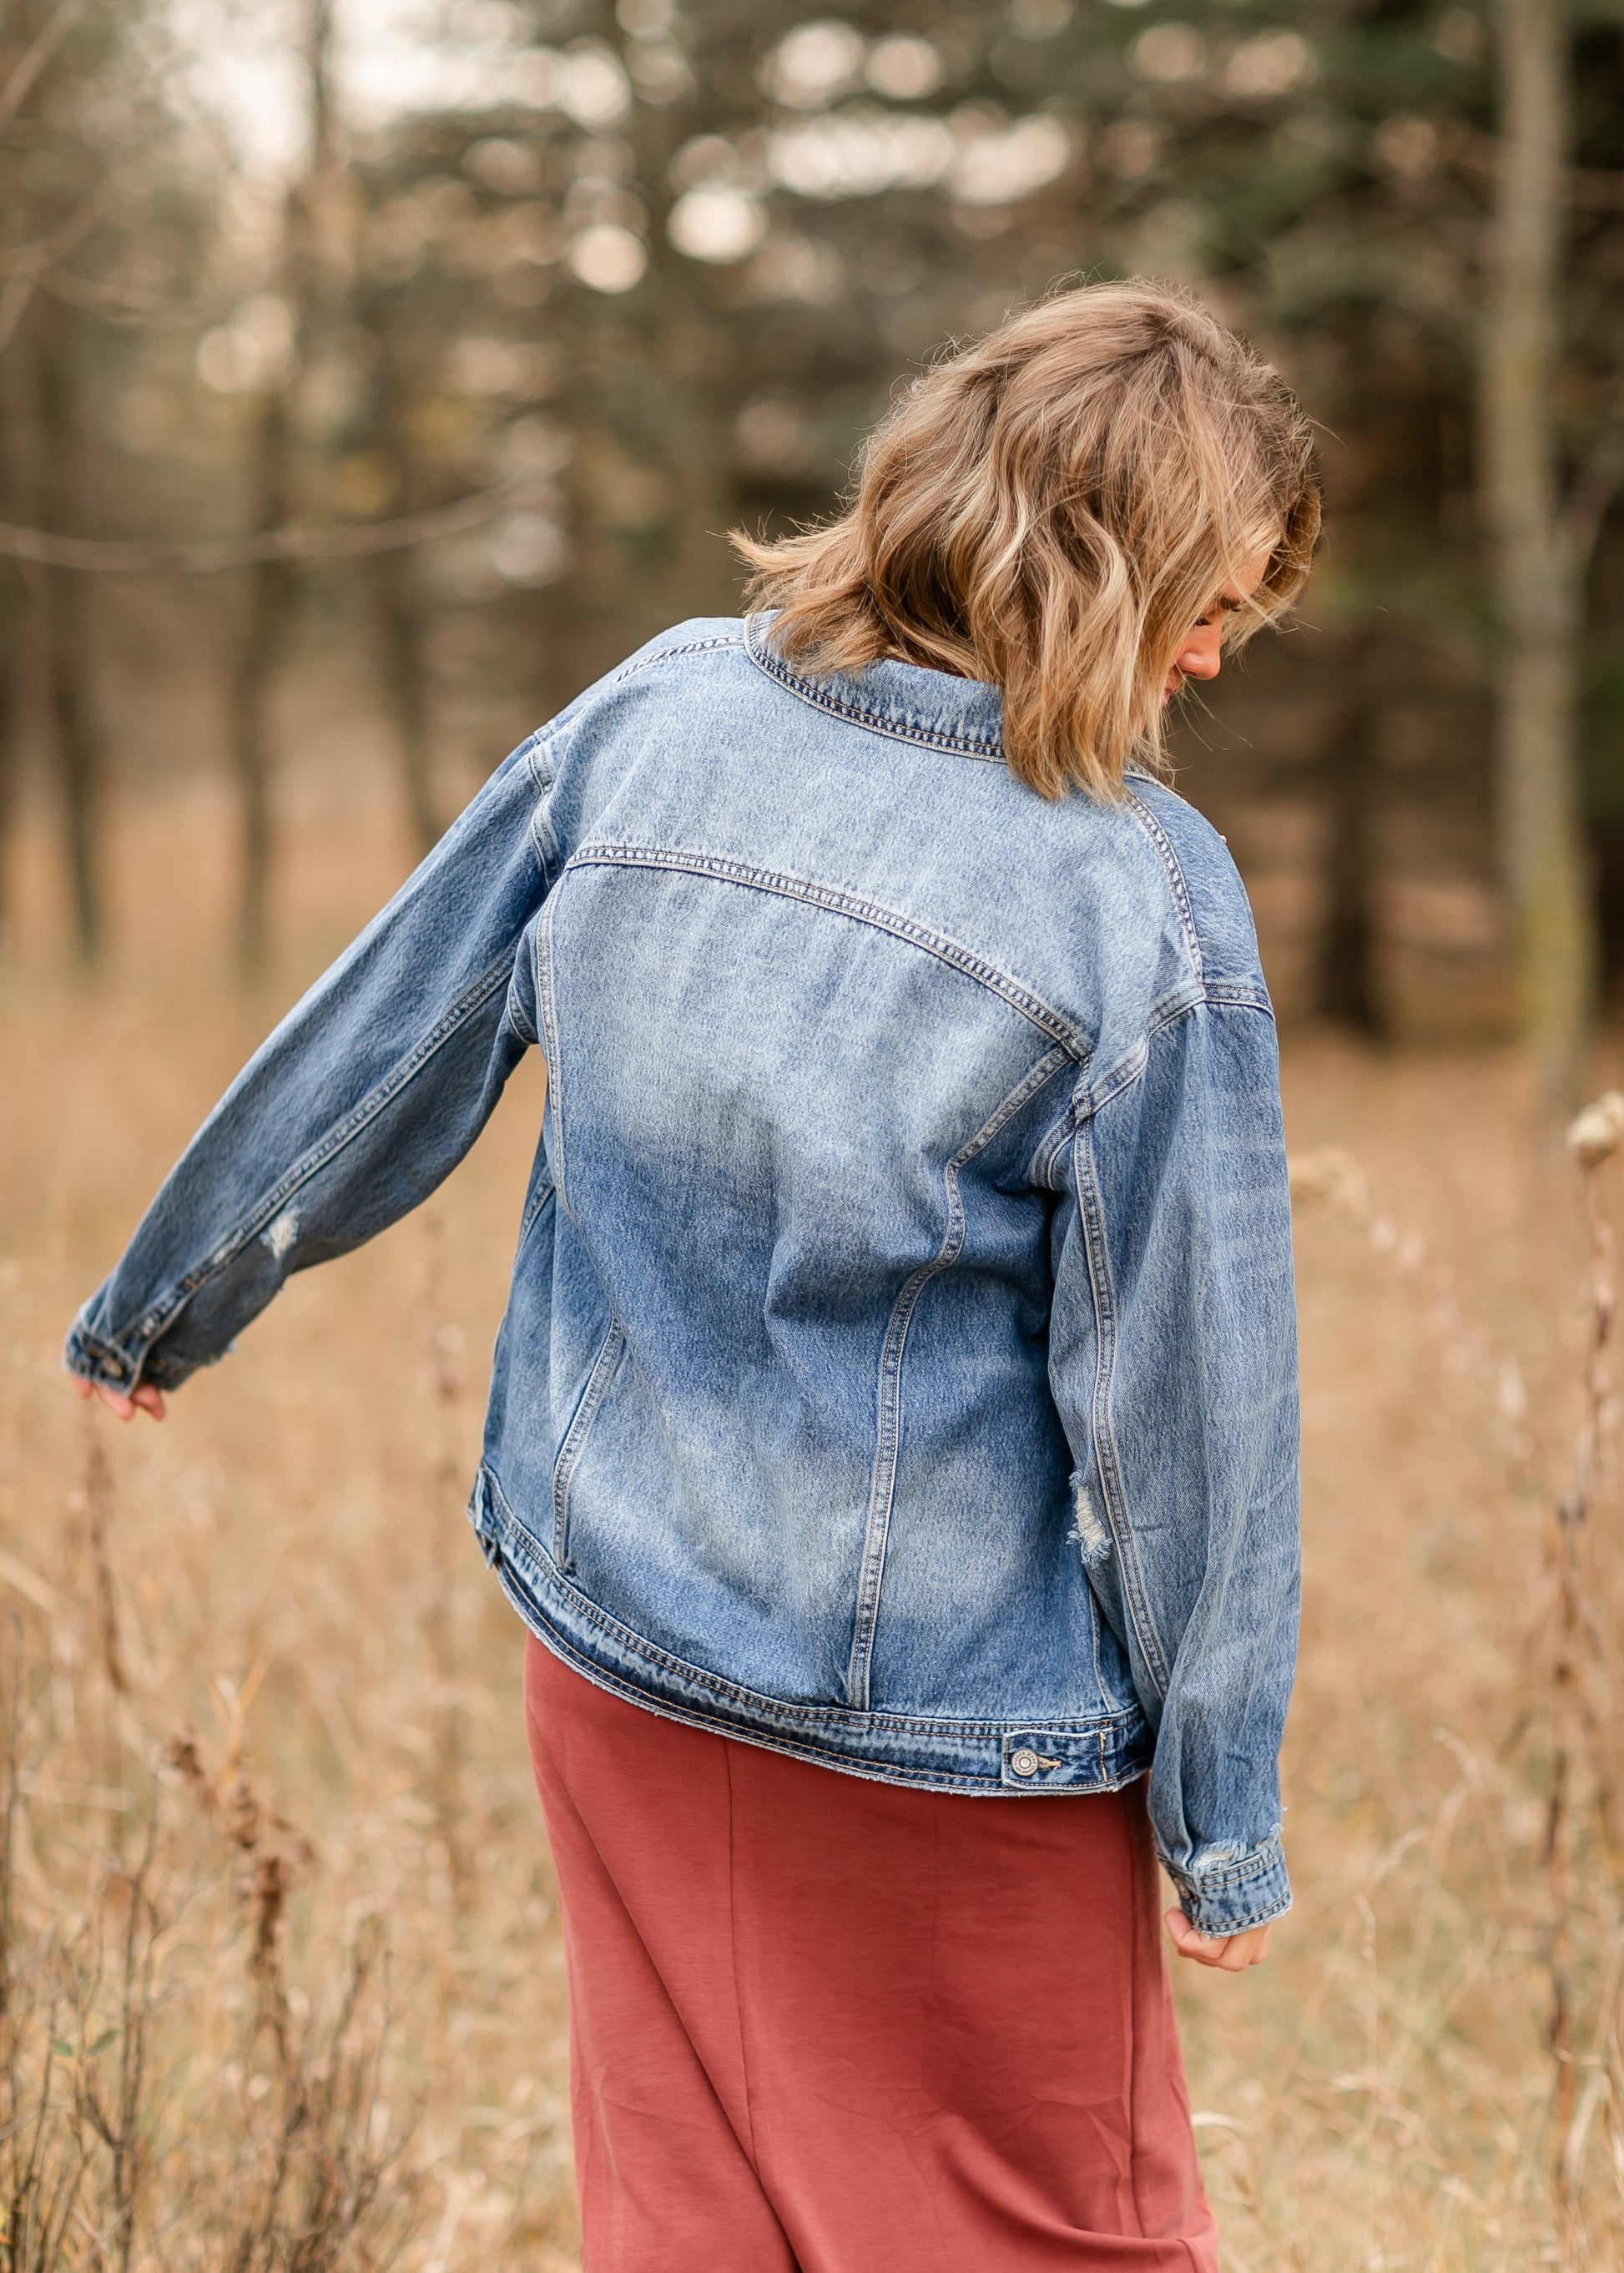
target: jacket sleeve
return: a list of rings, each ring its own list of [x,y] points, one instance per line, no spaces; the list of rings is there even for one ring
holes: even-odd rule
[[[409,1212],[449,1174],[477,1136],[518,1057],[537,1039],[524,942],[556,871],[557,853],[546,824],[547,745],[538,736],[512,754],[398,894],[274,1031],[215,1107],[162,1186],[110,1277],[79,1315],[66,1344],[68,1369],[127,1392],[140,1382],[169,1389],[223,1353],[293,1272],[350,1249]]]
[[[1156,1736],[1148,1801],[1159,1850],[1191,1921],[1207,1934],[1229,1934],[1269,1921],[1290,1905],[1282,1845],[1278,1756],[1295,1664],[1298,1603],[1298,1409],[1289,1211],[1273,1020],[1262,1001],[1205,1000],[1169,1020],[1150,1039],[1140,1068],[1079,1114],[1057,1227],[1050,1379],[1074,1454],[1077,1533],[1100,1607],[1125,1648],[1138,1699]]]

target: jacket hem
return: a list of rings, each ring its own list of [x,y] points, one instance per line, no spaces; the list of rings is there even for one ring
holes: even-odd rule
[[[597,1685],[662,1716],[868,1780],[982,1796],[1028,1798],[1118,1790],[1149,1769],[1154,1740],[1139,1710],[1060,1720],[999,1718],[967,1720],[868,1711],[780,1699],[748,1689],[677,1657],[625,1627],[568,1582],[548,1553],[508,1507],[491,1470],[480,1471],[468,1514],[508,1600],[533,1634],[559,1658]]]

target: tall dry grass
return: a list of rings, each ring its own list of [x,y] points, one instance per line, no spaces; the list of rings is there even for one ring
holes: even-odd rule
[[[156,1178],[257,1033],[402,871],[377,778],[343,746],[317,746],[289,791],[294,851],[277,986],[244,1004],[226,968],[222,814],[199,787],[123,816],[118,889],[124,950],[94,986],[61,966],[46,865],[31,844],[18,937],[0,985],[0,1577],[12,1754],[3,1855],[6,1977],[0,2268],[217,2266],[549,2271],[574,2265],[561,1968],[554,1898],[523,1747],[518,1632],[460,1519],[539,1092],[522,1074],[480,1149],[425,1213],[350,1260],[297,1281],[229,1362],[186,1387],[164,1429],[102,1426],[71,1399],[56,1369],[64,1321],[115,1253]],[[1286,1771],[1297,1909],[1259,1971],[1180,1979],[1197,2122],[1233,2273],[1441,2273],[1624,2262],[1624,2082],[1615,2022],[1624,1944],[1615,1845],[1613,1651],[1623,1594],[1605,1367],[1577,1169],[1533,1144],[1517,1068],[1501,1058],[1392,1060],[1323,1038],[1289,1051],[1287,1100],[1298,1175],[1305,1398],[1307,1622]],[[1605,1225],[1624,1208],[1616,1162],[1592,1186]],[[36,2237],[24,2247],[18,2201],[33,2185]],[[30,2121],[49,2142],[26,2179]]]

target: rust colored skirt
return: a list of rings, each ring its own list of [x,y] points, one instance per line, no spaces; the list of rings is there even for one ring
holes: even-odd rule
[[[1199,2174],[1162,1940],[1158,1883],[1141,1790],[1041,1801],[962,1797],[864,1781],[665,1720],[590,1684],[530,1639],[524,1670],[530,1741],[559,1881],[570,1992],[573,2115],[586,2273],[1217,2273],[1216,2236]]]

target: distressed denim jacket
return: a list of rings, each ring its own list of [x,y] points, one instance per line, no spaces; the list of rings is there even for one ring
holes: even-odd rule
[[[1276,1763],[1296,1647],[1297,1500],[1294,1303],[1274,1032],[1244,890],[1219,836],[1169,789],[1136,775],[1121,803],[1041,799],[1005,768],[996,689],[898,663],[818,679],[786,666],[761,619],[689,622],[645,648],[513,754],[398,895],[271,1036],[205,1123],[69,1339],[70,1369],[112,1384],[173,1386],[222,1354],[292,1272],[353,1248],[420,1203],[469,1150],[523,1051],[539,1046],[550,1076],[470,1511],[485,1554],[531,1630],[590,1679],[662,1714],[857,1774],[950,1791],[1036,1798],[1111,1790],[1147,1772],[1157,1844],[1191,1918],[1212,1934],[1252,1927],[1288,1906]]]

